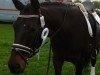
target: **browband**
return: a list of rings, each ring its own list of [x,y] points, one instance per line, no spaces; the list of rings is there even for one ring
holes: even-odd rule
[[[25,18],[30,18],[34,17],[38,18],[40,16],[38,15],[18,15],[18,17]]]

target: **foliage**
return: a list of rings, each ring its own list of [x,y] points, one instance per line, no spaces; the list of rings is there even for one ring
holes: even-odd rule
[[[93,2],[95,6],[95,8],[100,8],[100,2],[96,1]]]

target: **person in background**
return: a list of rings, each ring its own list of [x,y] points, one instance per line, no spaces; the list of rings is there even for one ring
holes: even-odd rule
[[[63,0],[49,0],[52,2],[63,2]]]
[[[64,3],[73,2],[73,0],[39,0],[40,3],[45,2],[57,2]]]
[[[49,0],[52,2],[58,2],[65,3],[72,2],[72,0]]]
[[[72,0],[63,0],[63,4],[64,3],[72,2]]]

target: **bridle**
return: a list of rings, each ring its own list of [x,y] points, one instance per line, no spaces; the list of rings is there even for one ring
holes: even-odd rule
[[[18,17],[23,18],[40,18],[41,27],[39,27],[43,29],[41,36],[41,37],[43,40],[42,44],[41,45],[38,49],[36,47],[34,51],[32,48],[19,44],[14,43],[12,46],[13,46],[13,49],[11,50],[17,51],[15,52],[19,52],[18,53],[27,64],[27,60],[32,57],[32,56],[37,54],[38,53],[40,48],[44,45],[46,38],[47,37],[49,33],[49,29],[47,28],[45,28],[45,23],[44,16],[40,15],[18,15]],[[26,60],[24,57],[20,52],[20,51],[24,52],[28,54],[28,58]],[[50,37],[50,38],[54,37],[55,34],[60,31],[61,27]],[[66,10],[63,21],[64,22],[65,21],[65,17],[67,12],[67,10]],[[46,31],[46,35],[44,37],[44,35]],[[62,22],[62,27],[63,25],[63,24]]]
[[[12,46],[12,48],[13,46],[12,51],[16,51],[22,58],[27,64],[27,60],[30,58],[34,55],[36,55],[39,51],[39,50],[43,45],[44,44],[47,37],[49,33],[49,29],[45,27],[45,23],[44,16],[36,15],[18,15],[18,17],[25,18],[40,18],[41,27],[39,28],[43,29],[43,30],[41,34],[42,42],[39,48],[35,48],[34,46],[34,51],[32,48],[19,44],[14,43]],[[28,55],[27,59],[25,59],[23,54],[21,52],[27,53]],[[38,36],[39,35],[35,36],[38,37]],[[36,39],[36,41],[37,41],[37,40]]]

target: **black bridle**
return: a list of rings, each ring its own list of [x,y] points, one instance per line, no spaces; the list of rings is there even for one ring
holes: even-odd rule
[[[12,45],[13,49],[14,50],[18,52],[21,52],[19,51],[24,52],[28,54],[28,58],[30,58],[34,55],[39,52],[39,50],[35,48],[34,52],[33,49],[30,48],[23,45],[18,44],[14,44]]]
[[[33,48],[28,47],[24,45],[14,43],[12,46],[12,51],[14,51],[18,53],[27,64],[28,59],[37,54],[38,53],[40,48],[41,48],[42,44],[37,48],[38,47],[34,47],[37,46],[35,43],[40,39],[38,39],[40,36],[39,37],[40,33],[41,32],[43,32],[41,30],[45,29],[44,25],[42,25],[46,23],[42,22],[44,21],[44,17],[42,21],[41,21],[41,17],[38,15],[20,15],[17,17],[26,18],[35,18],[33,17],[38,18],[40,18],[41,23],[41,27],[38,28],[35,36],[33,42],[34,42],[34,46]],[[26,53],[27,54],[27,58],[26,59],[22,53]],[[42,15],[42,17],[43,17],[43,16]],[[34,50],[33,51],[33,49],[34,49]]]

